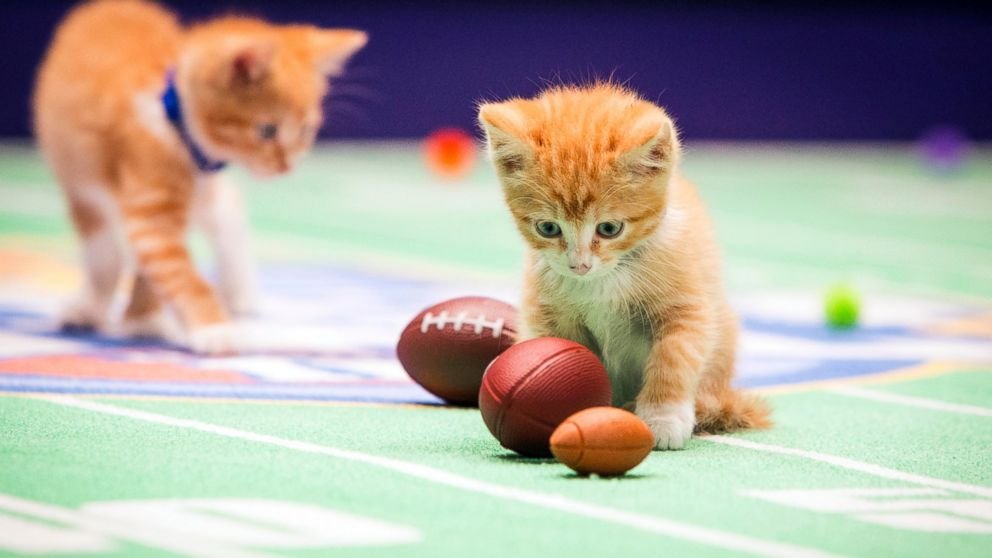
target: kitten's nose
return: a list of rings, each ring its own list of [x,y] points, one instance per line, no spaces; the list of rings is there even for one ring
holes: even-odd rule
[[[578,275],[585,275],[591,268],[589,264],[583,263],[578,265],[570,265],[571,270]]]

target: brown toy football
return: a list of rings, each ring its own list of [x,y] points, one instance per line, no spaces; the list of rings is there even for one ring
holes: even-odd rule
[[[612,396],[610,381],[602,364],[596,355],[580,344],[564,339],[546,337],[525,341],[513,346],[495,359],[485,372],[479,396],[479,406],[486,425],[502,446],[527,456],[550,456],[549,437],[560,423],[576,412],[590,407],[610,405]]]
[[[581,475],[597,474],[603,476],[613,476],[622,475],[642,462],[651,452],[654,446],[653,434],[648,426],[634,414],[622,409],[610,407],[595,407],[583,410],[567,418],[552,434],[550,440],[551,451],[558,460]]]
[[[482,297],[462,297],[438,303],[420,312],[404,329],[397,344],[397,355],[402,365],[411,378],[431,393],[452,404],[475,406],[484,372],[491,361],[515,342],[517,330],[517,310],[511,305],[494,299]]]

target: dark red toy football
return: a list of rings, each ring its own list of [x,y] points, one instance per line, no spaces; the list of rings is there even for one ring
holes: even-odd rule
[[[479,395],[479,406],[484,420],[490,431],[504,447],[528,456],[550,456],[549,440],[553,431],[567,418],[577,412],[591,407],[611,405],[612,393],[610,381],[603,365],[596,355],[580,344],[565,339],[546,337],[525,341],[513,346],[494,360],[485,373]]]
[[[442,302],[423,310],[406,327],[400,337],[397,347],[397,355],[403,367],[412,378],[428,391],[450,403],[476,406],[483,374],[490,362],[515,342],[517,331],[517,310],[509,304],[487,297],[463,297]]]

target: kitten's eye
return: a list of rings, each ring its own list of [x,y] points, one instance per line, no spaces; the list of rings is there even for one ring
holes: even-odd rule
[[[596,228],[596,231],[598,235],[604,238],[613,238],[619,235],[623,230],[624,226],[623,222],[617,221],[606,221],[608,222],[599,223]]]
[[[536,224],[536,229],[539,235],[546,238],[552,238],[560,236],[562,231],[559,225],[552,221],[538,221]]]
[[[279,129],[275,123],[266,123],[258,125],[257,131],[260,138],[264,140],[271,140],[275,138]]]

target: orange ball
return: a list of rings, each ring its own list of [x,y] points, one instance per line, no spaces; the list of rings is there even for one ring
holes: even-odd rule
[[[603,476],[622,475],[643,461],[651,452],[654,446],[653,434],[648,426],[634,414],[622,409],[610,407],[592,407],[572,415],[559,425],[551,435],[550,444],[553,455],[560,461],[581,475],[597,474]]]
[[[434,174],[447,179],[457,179],[462,178],[470,172],[474,166],[477,154],[477,147],[474,138],[463,130],[456,128],[442,128],[429,135],[424,144],[424,153],[427,166]]]

